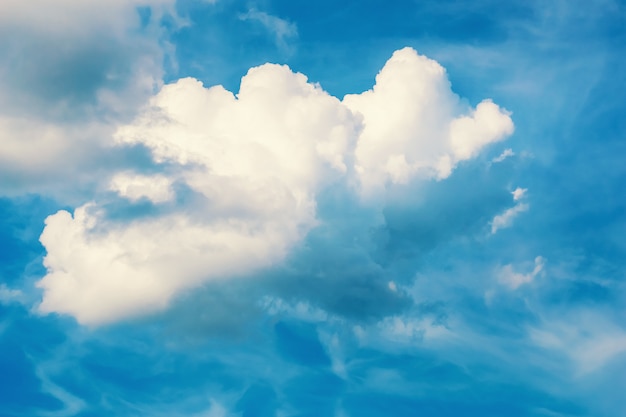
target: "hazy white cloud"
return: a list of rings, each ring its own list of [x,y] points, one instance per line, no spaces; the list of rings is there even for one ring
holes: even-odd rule
[[[506,228],[511,225],[513,220],[518,214],[526,211],[529,209],[529,205],[525,203],[520,203],[513,207],[506,210],[501,214],[495,216],[491,223],[491,233],[494,234],[500,229]]]
[[[115,0],[109,1],[51,0],[15,1],[0,1],[0,138],[0,176],[8,179],[0,185],[0,193],[27,192],[54,194],[61,188],[76,189],[75,184],[69,182],[97,183],[108,178],[101,173],[108,169],[100,162],[117,124],[131,119],[138,108],[162,85],[163,59],[166,54],[161,41],[164,34],[157,21],[164,14],[175,15],[174,0]],[[150,22],[141,22],[137,10],[139,6],[151,8]]]
[[[92,33],[98,29],[106,29],[115,32],[122,32],[135,25],[139,18],[135,11],[137,7],[152,7],[156,13],[160,14],[164,11],[172,11],[176,0],[111,0],[105,1],[61,0],[31,0],[27,2],[19,0],[3,0],[0,4],[0,23],[6,27],[18,27],[48,33]]]
[[[402,183],[421,177],[446,177],[457,162],[472,157],[480,148],[511,133],[513,126],[508,115],[487,99],[473,109],[462,107],[439,65],[408,48],[395,53],[378,76],[375,89],[340,101],[285,66],[267,64],[251,69],[243,79],[237,96],[218,85],[207,89],[198,81],[189,77],[163,87],[131,123],[118,128],[113,139],[118,146],[137,145],[148,148],[155,162],[178,167],[175,174],[141,175],[126,171],[114,175],[107,188],[131,202],[144,198],[164,207],[160,213],[116,223],[96,201],[77,208],[73,214],[63,210],[49,217],[40,239],[47,251],[44,263],[49,272],[38,284],[45,292],[39,311],[71,314],[84,324],[100,324],[164,308],[176,294],[211,280],[247,274],[281,261],[318,221],[316,214],[316,194],[331,183],[350,181],[368,195],[379,191],[386,181]],[[178,188],[186,189],[186,199],[175,198]]]
[[[528,210],[530,206],[526,203],[520,202],[526,195],[527,189],[520,188],[518,187],[511,193],[513,197],[513,201],[518,202],[516,205],[495,216],[491,222],[491,233],[494,234],[499,230],[511,226],[512,222],[519,214]]]
[[[46,364],[41,364],[35,370],[36,374],[40,381],[42,391],[59,401],[62,405],[62,407],[54,411],[41,411],[37,414],[43,417],[66,417],[75,416],[86,408],[87,404],[80,398],[53,382],[49,376]]]
[[[425,348],[438,348],[456,342],[459,336],[447,326],[437,322],[431,317],[417,317],[409,315],[387,317],[373,324],[367,325],[358,325],[353,327],[353,333],[360,346],[387,352],[400,352],[413,349],[417,346]]]
[[[534,267],[532,271],[527,273],[521,273],[514,270],[513,265],[509,264],[501,268],[498,273],[498,279],[500,283],[514,290],[523,285],[533,282],[536,276],[542,272],[545,265],[545,260],[542,256],[537,256],[534,261]]]
[[[262,308],[271,316],[286,316],[309,322],[325,322],[330,320],[329,314],[325,311],[319,308],[313,306],[307,302],[301,301],[294,303],[290,303],[280,298],[272,297],[264,297],[260,303]]]
[[[211,398],[211,404],[209,410],[195,415],[192,417],[226,417],[230,415],[225,407],[216,401]]]
[[[579,311],[572,314],[575,321],[564,319],[562,317],[546,320],[541,327],[534,327],[529,329],[529,336],[533,343],[540,347],[563,352],[575,365],[575,375],[584,376],[600,369],[621,355],[626,354],[626,332],[619,326],[607,320],[607,318],[589,311]]]
[[[280,48],[284,50],[288,49],[288,39],[297,37],[298,33],[296,25],[288,21],[261,11],[254,9],[250,9],[247,13],[239,15],[241,20],[248,20],[257,21],[263,25],[268,31],[272,33],[275,38],[276,45]]]
[[[507,148],[497,157],[493,158],[492,161],[493,163],[497,163],[501,162],[510,157],[514,156],[515,154],[512,149],[508,148]]]
[[[103,154],[100,152],[105,144],[105,138],[112,133],[112,128],[95,120],[72,123],[56,123],[39,119],[36,115],[24,117],[12,117],[0,115],[0,175],[6,179],[0,186],[0,193],[5,195],[20,192],[49,192],[53,188],[75,188],[84,181],[90,181],[87,177],[93,176],[98,168],[98,159]],[[67,178],[72,178],[71,183]]]
[[[503,139],[513,132],[513,123],[508,113],[489,100],[484,100],[475,108],[464,105],[461,99],[453,93],[444,68],[435,61],[419,54],[410,47],[395,52],[376,77],[376,83],[372,90],[359,94],[346,96],[343,101],[351,110],[363,116],[364,127],[355,152],[355,166],[364,195],[375,193],[390,183],[403,184],[416,177],[441,179],[449,176],[458,162],[472,157],[485,145]]]
[[[121,173],[112,178],[110,185],[111,190],[117,192],[120,196],[128,198],[131,201],[136,201],[140,199],[145,198],[155,203],[162,203],[170,200],[174,197],[174,193],[172,189],[172,180],[164,175],[154,175],[150,176],[140,175],[135,175],[131,173]]]

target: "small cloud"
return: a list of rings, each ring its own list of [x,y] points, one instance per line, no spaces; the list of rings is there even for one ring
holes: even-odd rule
[[[534,261],[534,267],[532,271],[528,273],[524,273],[516,272],[511,264],[506,265],[500,269],[498,276],[499,282],[514,290],[523,285],[532,282],[536,276],[542,272],[545,265],[545,260],[542,256],[537,256]]]
[[[261,11],[254,9],[250,9],[248,12],[239,16],[240,20],[248,20],[257,21],[263,25],[266,29],[274,35],[276,44],[281,50],[288,51],[289,49],[288,40],[297,37],[298,33],[296,25],[288,21]]]
[[[514,201],[517,201],[524,197],[527,191],[527,189],[525,189],[518,187],[512,193]]]
[[[511,225],[513,220],[518,214],[526,211],[529,209],[529,205],[526,203],[520,203],[506,210],[502,213],[494,217],[491,223],[491,233],[494,234],[500,229],[506,228]],[[526,195],[527,189],[522,188],[518,187],[511,193],[513,196],[513,200],[518,202],[523,199]]]
[[[509,148],[507,148],[497,157],[493,158],[492,161],[494,163],[499,163],[510,157],[514,156],[515,154],[513,150]]]
[[[491,233],[494,234],[500,229],[506,228],[510,226],[514,218],[520,213],[527,211],[529,208],[528,204],[523,203],[515,206],[506,210],[502,214],[495,216],[491,223]]]

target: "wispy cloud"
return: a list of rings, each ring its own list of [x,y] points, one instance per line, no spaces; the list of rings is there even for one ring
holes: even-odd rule
[[[626,332],[618,325],[609,321],[607,317],[602,316],[590,310],[573,311],[571,316],[577,320],[560,317],[547,318],[541,326],[536,326],[529,329],[529,335],[533,343],[544,348],[562,352],[573,361],[575,366],[574,373],[578,378],[600,370],[612,361],[626,353]]]
[[[534,259],[534,268],[529,273],[522,273],[515,270],[513,265],[509,264],[502,267],[498,273],[498,279],[501,284],[505,285],[514,290],[523,285],[531,283],[543,270],[546,262],[544,258],[539,256]]]
[[[334,185],[346,186],[365,199],[353,203],[360,207],[376,206],[375,200],[389,187],[403,186],[424,178],[449,178],[458,162],[471,159],[487,144],[506,138],[514,129],[508,113],[489,100],[484,100],[474,108],[459,108],[442,66],[407,47],[394,53],[377,77],[375,89],[339,100],[288,67],[268,64],[248,70],[237,96],[221,87],[206,88],[196,79],[186,78],[165,86],[131,124],[120,126],[114,136],[117,146],[142,146],[150,150],[154,165],[176,165],[178,169],[148,176],[125,172],[115,175],[106,189],[117,195],[100,196],[118,203],[86,203],[72,213],[63,210],[49,217],[40,239],[47,251],[45,264],[49,272],[37,285],[45,291],[39,311],[68,313],[84,324],[101,324],[166,308],[173,296],[207,282],[249,274],[278,264],[320,223],[317,215],[318,193]],[[137,215],[117,224],[110,212],[111,207],[138,204],[143,201],[153,203]],[[396,145],[387,145],[392,136]]]
[[[4,283],[0,283],[0,304],[21,303],[24,299],[24,294],[20,290],[8,288]]]
[[[493,164],[494,163],[498,163],[501,162],[510,157],[514,156],[515,154],[512,149],[508,148],[507,148],[498,156],[492,159]]]
[[[520,200],[524,199],[528,190],[517,187],[512,193],[513,201],[518,202],[516,205],[495,216],[491,222],[491,233],[495,234],[498,230],[509,227],[512,225],[514,219],[521,213],[528,211],[530,206],[526,203],[520,202]]]
[[[276,16],[271,15],[265,12],[252,8],[245,13],[238,16],[242,20],[247,20],[259,22],[261,24],[273,35],[276,45],[283,51],[288,52],[292,50],[291,41],[297,38],[298,32],[296,24]]]

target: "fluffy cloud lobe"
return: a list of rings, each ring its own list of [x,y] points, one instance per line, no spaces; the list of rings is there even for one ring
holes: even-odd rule
[[[395,52],[377,76],[374,88],[361,94],[345,96],[344,102],[351,110],[364,116],[364,128],[355,150],[356,166],[363,192],[367,194],[378,191],[390,183],[406,183],[416,177],[441,179],[449,176],[457,163],[472,158],[485,145],[503,139],[513,132],[513,123],[508,114],[490,100],[484,100],[475,108],[470,108],[453,92],[444,68],[435,61],[417,54],[413,49],[406,48]]]
[[[165,308],[176,294],[211,280],[247,274],[281,261],[317,223],[316,194],[329,184],[344,181],[353,184],[363,195],[374,196],[387,186],[426,177],[446,178],[458,162],[472,157],[485,145],[511,134],[513,126],[508,114],[487,99],[472,110],[453,94],[443,68],[409,48],[396,52],[381,71],[372,90],[338,100],[287,67],[269,64],[251,69],[243,78],[237,96],[218,85],[207,89],[196,79],[186,78],[164,87],[130,125],[120,127],[114,137],[115,146],[140,145],[150,149],[155,164],[165,167],[161,173],[149,175],[124,171],[113,176],[107,188],[128,204],[146,204],[153,208],[149,213],[121,221],[110,218],[105,205],[96,201],[77,208],[73,215],[63,210],[49,217],[40,240],[48,251],[44,262],[49,272],[38,284],[45,291],[40,311],[72,314],[80,323],[96,325]]]

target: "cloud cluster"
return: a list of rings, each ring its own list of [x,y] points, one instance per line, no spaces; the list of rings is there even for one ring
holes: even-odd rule
[[[108,187],[120,200],[152,207],[151,214],[115,222],[107,213],[107,206],[97,201],[77,208],[73,215],[63,210],[49,217],[40,240],[48,252],[44,262],[49,272],[38,284],[45,291],[40,311],[71,314],[84,324],[98,324],[164,308],[176,294],[211,280],[246,274],[279,262],[318,224],[317,195],[331,184],[352,184],[363,197],[375,197],[394,184],[405,184],[417,178],[446,178],[458,162],[473,157],[484,145],[504,138],[514,130],[509,114],[487,99],[471,109],[453,93],[442,66],[408,48],[395,52],[376,78],[374,89],[358,95],[350,95],[341,101],[285,66],[267,64],[251,69],[243,78],[237,95],[217,86],[206,88],[198,81],[189,77],[163,87],[132,123],[120,127],[114,136],[116,146],[141,146],[150,150],[154,163],[165,168],[157,174],[122,172],[113,177]]]

